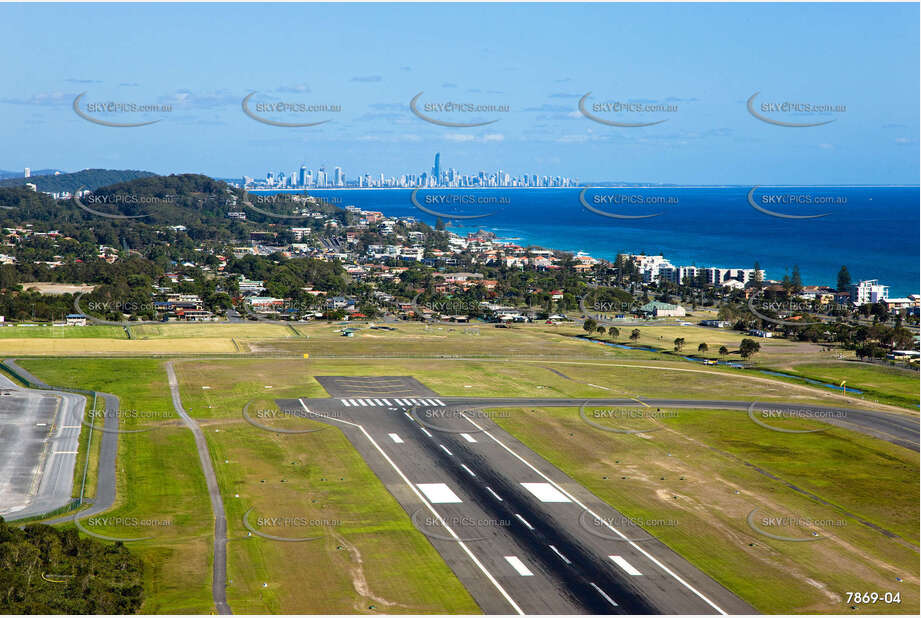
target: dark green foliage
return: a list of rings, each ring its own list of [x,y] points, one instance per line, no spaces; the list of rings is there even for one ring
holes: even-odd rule
[[[23,529],[10,526],[0,517],[0,614],[132,614],[137,612],[143,600],[142,562],[121,543],[109,544],[91,539],[81,539],[75,529],[61,531],[43,524],[28,525]]]

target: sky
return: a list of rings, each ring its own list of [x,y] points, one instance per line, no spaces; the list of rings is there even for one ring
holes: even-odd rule
[[[625,181],[687,184],[918,184],[919,176],[919,4],[751,4],[708,4],[0,4],[0,169],[140,169],[160,173],[198,172],[218,177],[263,176],[269,171],[342,167],[349,179],[365,173],[392,175],[429,171],[436,151],[444,169],[571,176],[583,181]],[[171,105],[153,112],[89,110],[90,104]],[[339,106],[337,111],[266,111],[265,103]],[[834,112],[791,112],[770,106],[782,102],[830,105]],[[74,98],[83,93],[77,107],[93,120],[117,123],[159,122],[137,127],[109,127],[84,118],[74,112]],[[252,93],[247,108],[260,119],[315,126],[286,127],[263,123],[243,113],[242,100]],[[489,107],[448,113],[435,106],[447,102]],[[628,103],[629,111],[611,111],[611,103]],[[750,113],[746,102],[756,93],[752,106],[765,121]],[[653,124],[648,126],[610,126],[607,122]],[[772,122],[817,124],[821,126],[793,127]]]

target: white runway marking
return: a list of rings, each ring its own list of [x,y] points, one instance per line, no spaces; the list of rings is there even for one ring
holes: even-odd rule
[[[405,406],[405,404],[401,399],[397,399],[395,398],[394,400],[397,404],[401,406]]]
[[[590,581],[590,585],[613,606],[618,606],[618,604],[599,587],[594,583]]]
[[[490,487],[487,486],[486,489],[499,501],[503,501],[501,497]]]
[[[437,404],[441,406],[445,406],[447,404],[445,404],[441,401],[437,399],[434,399],[434,400]]]
[[[414,420],[412,416],[409,413],[405,412],[404,411],[404,415],[409,419],[412,421]]]
[[[564,556],[554,545],[549,545],[549,546],[567,565],[571,564],[571,561]]]
[[[433,504],[454,503],[461,503],[462,501],[445,483],[424,483],[415,485],[423,492],[428,500]]]
[[[381,400],[388,406],[391,406],[390,402],[388,400],[384,399]]]
[[[514,556],[505,556],[506,561],[517,571],[519,575],[524,576],[533,576],[533,574],[524,564],[518,557]]]
[[[347,400],[343,399],[339,400],[347,407],[351,407],[351,405]]]
[[[425,434],[426,435],[431,438],[432,436],[432,435],[428,430],[423,427],[420,427],[420,428]]]
[[[437,406],[438,404],[433,400],[426,399],[425,402],[429,405],[433,406]]]
[[[463,438],[468,442],[471,443],[476,443],[477,441],[470,435],[466,433],[462,433],[461,436]]]
[[[374,401],[375,405],[380,406],[384,405],[382,402],[377,399],[373,399],[373,403]]]
[[[521,483],[522,486],[539,500],[546,503],[553,502],[570,502],[571,500],[549,483]]]
[[[397,433],[388,433],[389,436],[395,443],[400,444],[404,443],[404,442]]]
[[[357,400],[361,406],[366,407],[367,407],[368,404],[363,400],[361,399],[357,399]]]
[[[622,557],[617,555],[613,555],[608,557],[613,561],[627,573],[632,576],[638,576],[643,574],[634,567]]]
[[[406,400],[409,401],[411,405],[417,405],[417,403],[415,399],[410,399]]]
[[[449,456],[453,456],[453,455],[443,444],[439,444],[440,448],[446,452]]]
[[[54,451],[53,454],[77,454],[77,451]]]
[[[515,517],[521,521],[530,531],[534,531],[534,527],[528,522],[519,514],[515,512]]]
[[[476,474],[464,464],[461,464],[461,467],[473,477],[476,477]]]

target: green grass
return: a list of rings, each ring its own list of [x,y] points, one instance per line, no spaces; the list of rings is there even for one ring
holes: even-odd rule
[[[643,520],[675,520],[676,526],[649,526],[646,530],[761,611],[773,613],[842,613],[847,590],[902,591],[902,605],[892,608],[869,606],[858,611],[913,613],[918,609],[918,514],[917,503],[918,453],[836,427],[819,434],[788,434],[770,431],[752,423],[744,412],[681,409],[676,416],[658,421],[662,429],[637,436],[600,431],[583,423],[575,409],[509,410],[507,416],[496,415],[499,424],[592,492],[628,516]],[[846,522],[841,528],[820,529],[835,538],[807,543],[779,542],[756,533],[746,523],[746,515],[757,506],[766,516],[791,516]],[[847,511],[904,536],[905,542],[891,539],[842,513]],[[814,493],[833,505],[823,505],[786,486],[786,481]],[[760,473],[745,462],[764,468],[780,481]],[[805,427],[805,421],[786,421],[788,427]],[[657,424],[647,418],[633,423]],[[804,535],[802,528],[787,535]]]
[[[120,419],[122,429],[155,428],[151,431],[119,435],[119,444],[116,506],[108,512],[94,517],[84,523],[87,528],[105,535],[124,538],[152,536],[150,540],[128,543],[131,550],[141,557],[145,566],[145,599],[141,613],[208,613],[213,607],[210,588],[213,522],[205,484],[191,432],[180,424],[172,408],[164,370],[160,361],[145,359],[30,359],[21,361],[22,366],[52,385],[92,389],[115,394],[121,398],[121,410],[128,413]],[[142,524],[116,524],[110,518],[137,518]]]
[[[784,371],[809,378],[826,381],[837,385],[843,380],[847,380],[847,386],[864,391],[860,398],[878,401],[908,408],[917,411],[919,402],[919,387],[921,383],[918,371],[853,362],[836,362],[832,363],[809,363],[797,364]]]
[[[122,327],[111,325],[90,325],[82,327],[70,326],[63,326],[37,325],[35,326],[8,326],[0,328],[0,339],[37,338],[59,338],[64,339],[85,338],[128,339]]]

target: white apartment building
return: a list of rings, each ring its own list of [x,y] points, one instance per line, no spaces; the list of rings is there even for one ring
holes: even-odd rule
[[[871,280],[864,280],[850,285],[848,291],[851,302],[857,305],[877,302],[888,299],[889,290],[889,286],[879,284],[878,280],[875,279]]]

